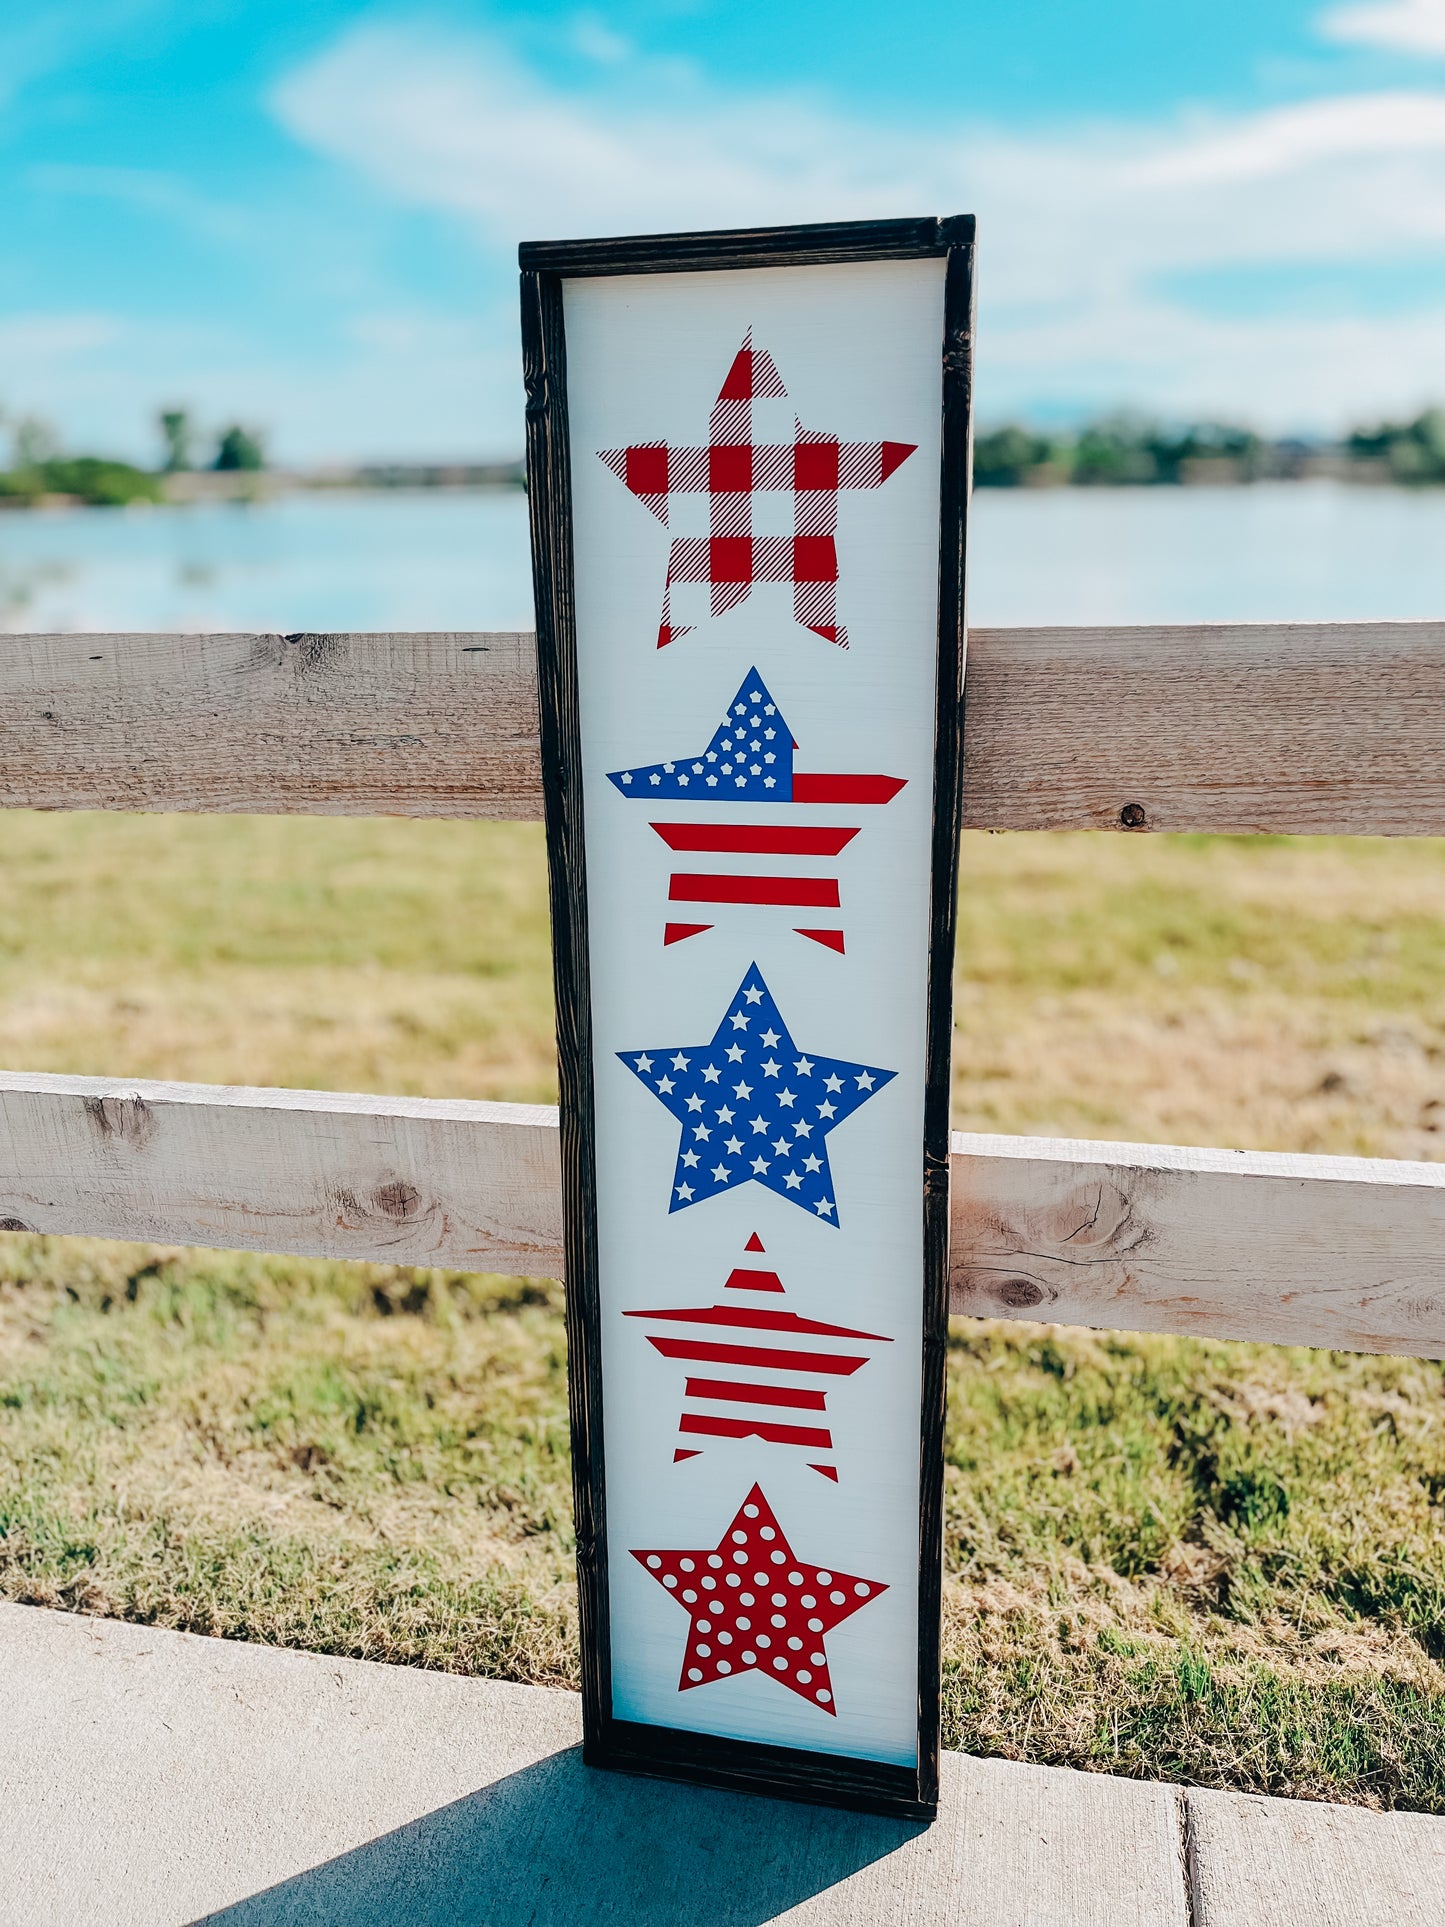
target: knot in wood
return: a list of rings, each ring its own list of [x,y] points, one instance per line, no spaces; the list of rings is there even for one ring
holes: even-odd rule
[[[1007,1279],[993,1287],[992,1294],[997,1302],[1013,1310],[1023,1310],[1032,1308],[1043,1302],[1047,1294],[1044,1288],[1033,1280],[1021,1276]]]
[[[378,1188],[372,1197],[375,1208],[390,1218],[400,1221],[405,1221],[417,1215],[421,1205],[421,1195],[415,1187],[403,1180],[394,1180]]]
[[[119,1140],[137,1150],[143,1148],[154,1135],[157,1127],[156,1119],[143,1097],[137,1093],[132,1095],[112,1095],[83,1098],[83,1109],[102,1141]]]

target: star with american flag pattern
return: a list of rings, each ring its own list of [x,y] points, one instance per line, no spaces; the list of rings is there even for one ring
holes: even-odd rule
[[[825,1138],[897,1075],[893,1071],[803,1051],[795,1043],[755,962],[748,970],[710,1042],[620,1051],[618,1058],[666,1107],[682,1127],[669,1209],[673,1213],[751,1182],[759,1183],[826,1224],[839,1222]]]
[[[796,746],[790,730],[755,667],[744,680],[705,750],[691,756],[609,773],[608,778],[624,795],[706,802],[793,802],[793,753]]]

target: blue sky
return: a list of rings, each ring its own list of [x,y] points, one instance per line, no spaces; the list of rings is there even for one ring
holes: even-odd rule
[[[1060,419],[1119,404],[1177,416],[1246,416],[1278,428],[1320,429],[1445,398],[1445,0],[1171,0],[925,0],[884,10],[873,0],[741,6],[718,0],[639,0],[623,5],[357,4],[343,0],[0,0],[0,407],[53,420],[69,444],[151,456],[157,407],[184,402],[208,423],[238,416],[263,427],[281,460],[511,453],[521,441],[514,261],[520,237],[864,215],[975,210],[981,223],[980,414]]]

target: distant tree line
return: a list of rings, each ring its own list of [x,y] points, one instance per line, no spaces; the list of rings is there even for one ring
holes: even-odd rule
[[[165,476],[205,467],[218,472],[260,471],[266,467],[264,445],[259,433],[234,422],[216,433],[210,458],[198,464],[194,454],[200,435],[188,411],[179,408],[162,411],[158,419],[165,454],[158,472],[104,457],[63,454],[54,431],[39,418],[28,416],[12,419],[0,409],[0,432],[9,433],[9,462],[0,472],[0,506],[27,506],[54,498],[94,506],[122,506],[134,502],[158,502],[165,499]]]
[[[1445,484],[1445,409],[1434,407],[1409,420],[1356,429],[1340,441],[1266,437],[1244,426],[1216,422],[1173,427],[1134,414],[1114,413],[1067,433],[1007,423],[976,436],[973,479],[978,487],[1185,485],[1323,476],[1411,485]],[[0,439],[9,438],[9,464],[0,469],[0,508],[57,498],[104,506],[167,499],[167,478],[203,470],[226,474],[254,473],[267,467],[260,433],[235,422],[204,437],[188,410],[175,406],[158,414],[163,456],[156,471],[94,455],[65,455],[50,427],[35,417],[10,418],[0,409]],[[489,465],[465,470],[408,465],[345,471],[353,486],[416,486],[464,473],[469,481],[493,471],[520,476],[520,465]]]
[[[973,479],[979,487],[1176,485],[1209,482],[1247,482],[1264,479],[1304,479],[1314,475],[1415,484],[1445,483],[1445,410],[1436,407],[1407,422],[1386,422],[1373,429],[1357,429],[1340,442],[1266,438],[1246,427],[1213,423],[1171,428],[1132,414],[1113,414],[1070,433],[1051,433],[1009,423],[976,436]]]

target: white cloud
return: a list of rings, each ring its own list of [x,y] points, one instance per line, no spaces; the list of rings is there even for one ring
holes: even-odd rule
[[[1356,161],[1403,155],[1426,155],[1445,150],[1445,93],[1381,92],[1325,99],[1259,113],[1216,131],[1164,150],[1143,169],[1143,177],[1160,186],[1260,181],[1337,160]]]
[[[1343,5],[1326,11],[1316,22],[1317,29],[1325,38],[1347,44],[1359,44],[1408,53],[1445,56],[1445,0],[1372,0],[1366,4]]]
[[[526,232],[600,232],[619,227],[716,224],[736,220],[824,217],[821,210],[897,208],[898,194],[916,191],[906,167],[880,173],[880,142],[850,162],[838,123],[794,98],[717,100],[676,75],[624,74],[614,99],[568,94],[539,82],[498,41],[448,40],[394,28],[360,28],[284,81],[272,95],[275,109],[294,136],[354,165],[402,197],[470,216],[491,239],[509,243]]]
[[[116,320],[101,313],[18,313],[0,318],[0,365],[10,368],[22,362],[32,368],[62,369],[74,356],[111,345],[120,331]]]
[[[294,137],[363,173],[392,197],[455,214],[490,252],[529,237],[972,210],[981,218],[981,406],[994,413],[1059,399],[1091,404],[1122,400],[1179,412],[1249,413],[1280,426],[1327,425],[1445,393],[1445,308],[1347,317],[1300,310],[1263,319],[1232,317],[1168,291],[1216,272],[1330,267],[1364,289],[1370,265],[1445,264],[1445,91],[1356,93],[1242,115],[1160,124],[1105,123],[1024,136],[981,124],[899,128],[841,114],[809,95],[723,93],[685,74],[620,59],[594,88],[570,92],[547,84],[497,41],[370,25],[349,31],[275,90],[272,106]]]

